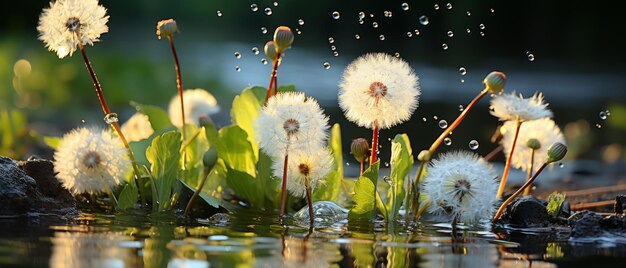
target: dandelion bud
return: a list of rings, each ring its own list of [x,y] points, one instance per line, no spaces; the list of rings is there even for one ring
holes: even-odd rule
[[[418,160],[422,162],[426,162],[430,161],[431,157],[431,155],[429,151],[427,150],[422,150],[418,155]]]
[[[369,145],[367,140],[363,138],[357,138],[352,141],[351,146],[351,152],[355,158],[359,163],[364,161],[368,158],[369,154]]]
[[[206,170],[210,170],[214,167],[217,162],[218,158],[217,150],[215,147],[211,147],[208,151],[204,153],[203,158],[203,165],[205,169]]]
[[[536,150],[540,149],[541,147],[541,142],[533,137],[526,142],[526,146],[531,149]]]
[[[277,53],[281,53],[285,50],[291,47],[292,43],[293,43],[294,37],[293,33],[289,27],[285,26],[279,26],[275,31],[274,36],[274,40],[273,38],[276,48]]]
[[[178,29],[176,21],[172,19],[168,19],[166,20],[162,20],[158,22],[156,27],[157,29],[156,34],[159,39],[161,39],[161,37],[166,37],[172,35],[176,32],[178,32]]]
[[[265,44],[264,48],[264,52],[269,59],[273,61],[277,60],[277,49],[275,45],[274,41],[269,41]]]
[[[493,93],[498,93],[502,92],[506,83],[506,76],[505,74],[501,72],[493,71],[486,76],[483,82],[489,91]]]
[[[558,142],[550,146],[547,153],[548,154],[548,158],[547,162],[550,163],[554,162],[559,161],[564,158],[567,152],[567,146],[562,143]]]

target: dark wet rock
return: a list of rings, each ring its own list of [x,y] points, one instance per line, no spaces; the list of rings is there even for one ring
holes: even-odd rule
[[[626,195],[619,195],[615,197],[614,212],[614,213],[619,214],[623,214],[625,209],[626,209]]]
[[[588,211],[582,211],[573,215],[568,219],[568,223],[571,227],[570,238],[584,238],[605,237],[619,239],[626,239],[626,218],[622,215],[613,215],[605,217],[594,212]]]
[[[550,217],[547,212],[545,202],[529,196],[520,198],[511,203],[506,209],[504,216],[503,214],[502,220],[517,227],[527,228],[528,227],[547,227],[550,223]]]
[[[77,214],[76,206],[76,202],[69,192],[63,188],[59,189],[60,185],[58,181],[54,176],[53,167],[51,162],[47,160],[35,160],[23,161],[19,165],[9,158],[0,157],[0,201],[0,216],[15,216],[24,215],[30,213],[68,215]],[[21,166],[24,170],[20,169]]]

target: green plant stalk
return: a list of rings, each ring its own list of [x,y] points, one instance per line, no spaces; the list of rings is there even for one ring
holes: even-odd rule
[[[191,208],[192,205],[195,200],[199,195],[203,188],[207,179],[209,176],[211,172],[210,171],[205,169],[203,172],[205,174],[203,174],[201,182],[197,189],[191,197],[187,204],[184,212],[184,216],[186,217]]]
[[[381,209],[381,211],[385,217],[386,218],[388,218],[389,215],[387,210],[378,191],[376,185],[375,188],[375,196],[376,202],[374,207],[374,211],[376,211],[376,207],[380,207]],[[374,212],[374,218],[376,214]]]
[[[105,99],[101,85],[90,62],[83,46],[82,42],[79,42],[79,46],[84,62],[92,80],[101,106],[105,115],[105,116],[111,114],[111,112]],[[145,204],[145,195],[141,186],[142,185],[141,176],[133,153],[124,135],[119,126],[118,122],[114,122],[110,125],[112,125],[127,150],[129,158],[131,162],[134,173],[134,181],[138,189],[139,189],[142,202],[142,205]]]
[[[118,201],[115,196],[110,186],[107,186],[106,192],[109,197],[109,199],[114,210],[116,210],[117,207],[118,209]]]
[[[528,172],[527,181],[531,178],[533,173],[534,163],[535,149],[532,149],[531,147],[531,155],[529,168]],[[523,195],[525,196],[529,196],[531,194],[532,184],[531,187],[527,187],[525,190]]]
[[[158,208],[158,191],[156,187],[156,183],[152,174],[149,169],[145,166],[143,166],[144,170],[148,176],[150,180],[150,182],[152,193],[152,209]]]
[[[391,186],[392,193],[391,200],[391,209],[390,214],[388,218],[388,225],[390,225],[392,224],[395,217],[396,198],[397,188],[396,190],[397,184],[395,183],[394,182]]]
[[[549,163],[547,162],[545,163],[544,163],[532,177],[529,181],[528,179],[525,184],[512,195],[502,203],[502,204],[493,218],[492,222],[496,223],[495,222],[500,219],[507,205],[510,203],[518,196],[523,192],[525,188],[529,187],[534,181],[537,177]]]
[[[521,125],[524,122],[518,119],[516,121],[516,129],[513,141],[509,155],[506,161],[502,177],[496,197],[497,198],[501,198],[504,192],[512,160],[513,155],[518,137]]]

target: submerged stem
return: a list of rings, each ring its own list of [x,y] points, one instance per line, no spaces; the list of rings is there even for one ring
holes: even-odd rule
[[[531,178],[533,173],[534,163],[535,149],[531,149],[530,155],[531,154],[529,169],[528,171],[527,182]],[[525,196],[529,196],[531,192],[532,186],[531,184],[531,187],[527,187],[525,190],[523,195]]]
[[[502,177],[496,197],[497,198],[501,198],[504,192],[512,160],[513,155],[515,148],[517,140],[521,125],[524,122],[519,120],[516,120],[516,129],[513,141],[508,158],[507,158]]]
[[[525,190],[525,188],[529,187],[537,177],[549,163],[547,162],[545,163],[544,163],[532,177],[531,179],[530,179],[512,195],[502,203],[495,216],[494,216],[492,221],[495,222],[499,219],[507,206],[510,203]]]

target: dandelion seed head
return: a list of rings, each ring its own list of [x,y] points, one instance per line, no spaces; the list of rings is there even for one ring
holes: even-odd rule
[[[185,118],[185,123],[190,124],[198,125],[200,117],[204,115],[210,115],[218,113],[220,111],[220,107],[217,102],[216,98],[206,90],[198,88],[199,89],[188,89],[183,91],[183,95]],[[182,127],[182,121],[180,97],[178,94],[172,98],[169,104],[168,113],[173,125],[177,127]]]
[[[113,136],[109,131],[92,128],[79,128],[72,131],[65,135],[62,140],[58,149],[54,155],[54,170],[64,187],[75,194],[84,193],[96,193],[104,191],[122,183],[130,171],[131,163],[128,157],[126,149],[119,139]]]
[[[359,57],[346,68],[343,75],[338,96],[340,106],[349,120],[362,127],[372,128],[375,121],[381,129],[389,128],[402,122],[408,120],[418,105],[418,98],[420,94],[418,78],[407,62],[388,54],[382,53],[371,53]]]
[[[287,189],[289,193],[296,197],[305,197],[306,193],[305,183],[305,179],[308,178],[312,190],[320,185],[325,183],[327,175],[333,167],[333,159],[329,150],[323,146],[315,149],[308,150],[294,151],[289,153],[289,158],[287,174]],[[284,167],[284,161],[273,161],[272,169],[273,171],[273,175],[277,178],[282,178],[283,169]]]
[[[530,168],[531,150],[527,145],[527,141],[534,139],[540,144],[539,148],[535,149],[533,171],[536,172],[544,162],[545,163],[548,159],[547,151],[550,145],[559,142],[565,144],[565,139],[559,128],[551,118],[542,118],[525,122],[521,125],[517,140],[511,161],[512,166],[526,171]],[[500,131],[503,136],[501,142],[504,148],[503,152],[507,158],[510,153],[516,129],[516,123],[512,121],[506,121],[500,129]]]
[[[55,52],[59,58],[63,58],[74,53],[79,45],[92,45],[97,42],[102,34],[108,32],[108,28],[107,23],[110,17],[106,15],[106,8],[99,4],[97,0],[58,0],[50,3],[50,7],[44,8],[39,18],[39,22],[37,29],[39,32],[39,39],[43,41],[46,47],[51,51]]]
[[[521,94],[517,96],[514,91],[510,94],[504,94],[494,97],[491,101],[490,113],[494,116],[498,117],[500,121],[518,120],[523,121],[533,120],[547,117],[550,118],[554,115],[552,113],[548,108],[548,103],[544,103],[543,93],[536,93],[529,98],[525,99]]]
[[[497,199],[495,197],[497,190],[496,175],[486,161],[474,154],[469,152],[458,151],[446,153],[434,160],[432,162],[427,170],[427,174],[422,183],[424,191],[433,203],[429,207],[430,212],[438,214],[446,214],[457,215],[462,222],[470,223],[474,223],[482,219],[486,219],[491,217],[495,211]]]

